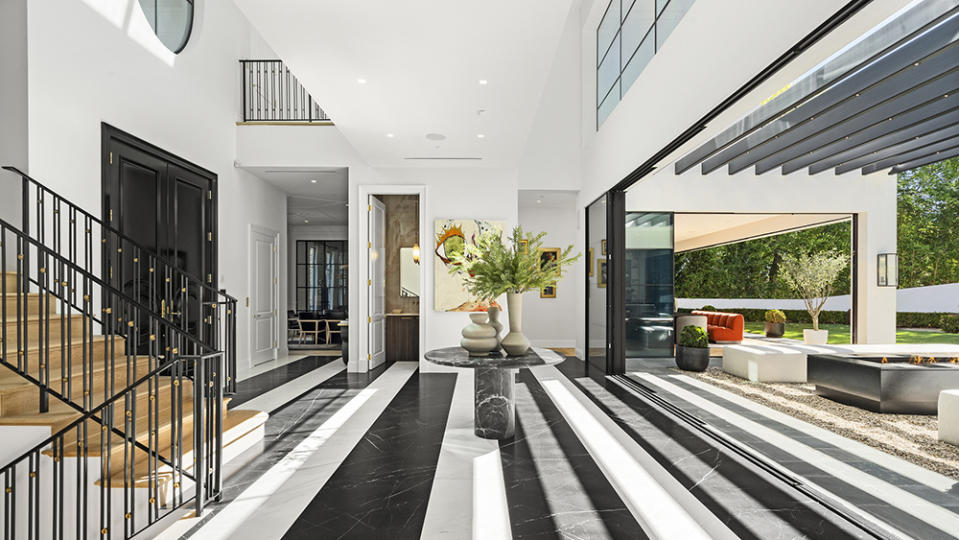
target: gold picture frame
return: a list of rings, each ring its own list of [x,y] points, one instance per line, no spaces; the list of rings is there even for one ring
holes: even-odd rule
[[[593,278],[594,274],[594,248],[590,247],[588,253],[588,276]]]
[[[528,240],[522,239],[524,240],[519,240],[519,252],[524,254],[528,253],[529,250],[528,245]]]
[[[607,259],[601,259],[597,261],[597,284],[599,288],[606,288],[607,282]]]
[[[606,239],[602,239],[601,242],[601,255],[603,256],[607,256],[607,243]]]
[[[552,261],[557,261],[561,254],[561,248],[539,248],[538,251],[540,262],[540,267]],[[540,289],[540,298],[556,298],[556,292],[557,284],[553,283],[552,285]]]

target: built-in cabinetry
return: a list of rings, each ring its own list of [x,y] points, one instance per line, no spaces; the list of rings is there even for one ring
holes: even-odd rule
[[[386,315],[386,361],[419,361],[419,328],[418,313],[403,313],[399,314],[390,313]]]

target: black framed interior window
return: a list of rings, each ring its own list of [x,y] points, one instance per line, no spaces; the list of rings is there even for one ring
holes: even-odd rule
[[[346,311],[348,304],[347,276],[348,272],[348,254],[346,241],[310,240],[297,240],[296,245],[296,311],[322,312],[327,311]]]

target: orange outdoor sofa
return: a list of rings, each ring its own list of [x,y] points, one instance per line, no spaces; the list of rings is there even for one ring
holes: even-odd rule
[[[740,314],[704,311],[692,311],[692,315],[706,316],[707,320],[707,331],[711,342],[720,343],[740,342],[743,340],[744,326],[744,317]]]

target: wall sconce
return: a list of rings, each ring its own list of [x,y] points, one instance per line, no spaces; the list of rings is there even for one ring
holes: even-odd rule
[[[414,243],[413,248],[412,255],[414,263],[419,264],[420,262],[420,248],[418,244],[419,243]]]
[[[877,285],[880,287],[898,287],[898,257],[897,253],[880,253],[877,257]]]

